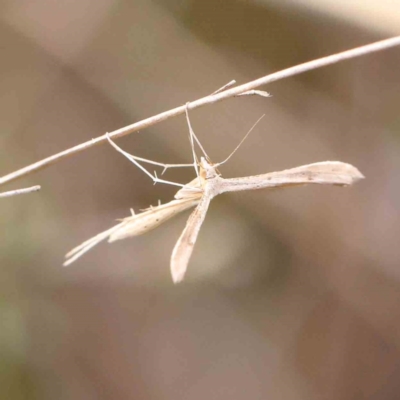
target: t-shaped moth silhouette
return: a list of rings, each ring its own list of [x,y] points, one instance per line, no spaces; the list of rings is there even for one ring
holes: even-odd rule
[[[336,161],[319,162],[277,172],[245,177],[225,179],[218,172],[217,167],[226,162],[235,152],[254,127],[249,131],[241,142],[225,161],[217,164],[211,162],[193,131],[189,120],[187,103],[186,108],[186,116],[189,129],[194,161],[193,164],[170,165],[159,163],[133,156],[121,149],[108,137],[109,143],[152,178],[154,182],[167,183],[183,187],[174,195],[175,199],[168,203],[149,208],[138,214],[133,214],[125,218],[117,225],[91,238],[69,252],[66,256],[65,266],[70,264],[101,241],[107,239],[111,242],[133,236],[140,235],[157,227],[175,215],[189,208],[197,206],[190,216],[185,227],[172,252],[170,267],[173,281],[177,283],[183,280],[197,238],[211,201],[215,196],[227,192],[294,186],[308,184],[324,184],[346,186],[353,184],[364,177],[357,168],[349,164]],[[160,179],[146,170],[138,161],[160,166],[165,169],[178,166],[194,166],[197,177],[186,185],[182,185]],[[195,140],[205,155],[198,162],[194,148]]]

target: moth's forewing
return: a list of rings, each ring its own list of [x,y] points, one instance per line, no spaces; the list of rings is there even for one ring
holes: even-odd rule
[[[328,184],[344,186],[350,185],[365,177],[358,169],[351,164],[335,161],[326,161],[324,162],[315,163],[302,166],[278,173],[281,175],[287,175],[289,180],[293,181],[293,183],[305,183]]]
[[[67,266],[74,262],[75,260],[79,258],[93,247],[110,236],[111,233],[119,229],[125,222],[121,222],[113,227],[89,239],[82,243],[78,246],[74,248],[69,252],[65,255],[66,260],[63,265]]]
[[[187,184],[182,188],[175,194],[174,198],[178,200],[183,199],[187,199],[195,197],[201,197],[202,191],[203,180],[197,177]]]
[[[174,283],[180,282],[184,277],[195,243],[209,206],[211,199],[209,196],[203,196],[195,210],[191,214],[184,229],[173,250],[171,258],[171,272]]]
[[[364,177],[357,168],[349,164],[335,161],[326,161],[302,166],[277,172],[247,177],[228,179],[223,180],[221,193],[222,192],[259,189],[300,185],[307,184],[327,184],[344,186],[352,184]]]
[[[120,223],[109,229],[89,239],[73,249],[66,255],[66,259],[64,266],[69,265],[88,251],[93,247],[102,241],[108,238],[110,242],[133,236],[140,235],[150,230],[155,228],[177,214],[185,210],[198,204],[202,194],[200,190],[195,190],[200,186],[197,178],[178,191],[175,195],[176,199],[166,204],[150,208],[139,214],[132,215],[123,219]]]
[[[126,223],[109,236],[109,242],[113,242],[117,240],[124,239],[133,236],[137,236],[145,233],[157,227],[179,213],[198,204],[201,196],[198,194],[199,196],[180,200],[174,200],[164,205],[150,208],[143,212],[134,216],[128,217],[122,221]]]

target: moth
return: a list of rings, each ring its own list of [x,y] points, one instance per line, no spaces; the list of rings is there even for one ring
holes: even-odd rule
[[[222,162],[213,165],[193,131],[190,123],[187,103],[186,108],[186,116],[193,155],[193,164],[169,165],[155,162],[130,155],[120,148],[108,137],[110,144],[152,178],[155,183],[159,182],[173,184],[181,187],[170,202],[149,208],[138,214],[134,213],[123,219],[118,224],[86,241],[69,252],[66,256],[65,266],[70,264],[100,242],[106,239],[111,242],[145,233],[157,227],[179,213],[196,206],[189,219],[172,252],[170,266],[173,282],[177,283],[183,280],[197,238],[211,201],[214,197],[223,193],[247,190],[268,189],[309,184],[318,184],[348,186],[365,177],[357,168],[349,164],[337,161],[329,161],[319,162],[281,171],[252,176],[227,179],[223,178],[217,168],[228,160],[237,150],[256,124],[250,130],[231,154]],[[184,185],[159,179],[156,174],[152,175],[139,162],[145,162],[165,167],[164,170],[171,167],[193,166],[198,176],[186,185]],[[198,162],[194,147],[194,141],[202,149],[203,155]]]

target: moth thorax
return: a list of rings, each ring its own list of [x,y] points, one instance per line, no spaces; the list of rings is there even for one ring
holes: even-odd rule
[[[211,164],[203,157],[201,157],[200,164],[200,174],[201,178],[206,179],[210,179],[214,178],[219,175],[218,174],[215,169],[215,167]]]

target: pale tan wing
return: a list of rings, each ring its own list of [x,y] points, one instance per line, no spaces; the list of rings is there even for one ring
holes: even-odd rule
[[[247,177],[228,179],[224,179],[220,193],[231,191],[249,190],[256,189],[291,186],[306,184],[327,184],[344,186],[353,184],[364,177],[357,168],[349,164],[336,161],[326,161],[302,166],[282,171]]]
[[[211,200],[211,196],[203,196],[195,210],[191,214],[184,229],[173,250],[171,258],[171,272],[174,283],[177,283],[183,280],[187,267],[190,258],[198,235],[208,209]]]
[[[66,260],[63,264],[63,266],[67,266],[74,262],[75,260],[79,258],[93,247],[110,236],[110,234],[119,229],[125,222],[121,222],[113,227],[87,240],[78,246],[74,248],[69,252],[65,255]]]
[[[175,194],[174,198],[178,200],[183,199],[195,197],[201,197],[202,191],[202,183],[201,178],[197,177],[187,184],[182,188]]]
[[[139,214],[133,215],[123,219],[120,223],[109,229],[93,237],[71,250],[66,256],[67,259],[63,265],[67,266],[83,255],[93,247],[102,241],[108,238],[110,242],[132,236],[140,235],[150,230],[155,228],[169,219],[178,213],[183,211],[198,204],[201,194],[196,197],[180,200],[174,200],[166,204],[149,209]]]
[[[180,200],[174,200],[166,204],[150,208],[143,212],[134,216],[125,219],[126,223],[117,230],[112,232],[109,236],[109,242],[112,242],[134,236],[140,235],[154,229],[179,213],[198,204],[202,195],[199,191],[196,196]]]

